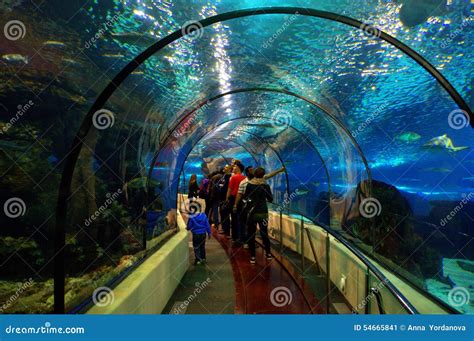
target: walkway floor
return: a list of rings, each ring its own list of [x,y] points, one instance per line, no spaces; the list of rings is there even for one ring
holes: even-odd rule
[[[253,265],[249,263],[249,252],[245,248],[232,246],[232,242],[213,230],[213,237],[207,244],[207,265],[192,266],[182,279],[181,284],[176,290],[163,313],[175,313],[178,308],[178,313],[195,314],[227,314],[231,313],[242,314],[298,314],[321,313],[320,303],[315,297],[296,272],[291,269],[287,271],[275,258],[272,262],[266,261],[261,248],[257,248],[257,263]],[[196,285],[208,279],[209,283],[199,294],[194,295]],[[185,301],[189,301],[185,309],[179,309]]]
[[[207,264],[195,265],[191,265],[184,277],[163,311],[164,314],[234,314],[234,308],[235,298],[234,281],[232,267],[225,253],[220,244],[214,237],[206,241],[206,250]],[[190,263],[193,264],[194,260],[194,255],[192,247],[191,234],[190,237]]]

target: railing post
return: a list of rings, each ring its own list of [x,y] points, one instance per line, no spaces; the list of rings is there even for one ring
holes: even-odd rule
[[[367,266],[366,279],[366,285],[365,290],[366,296],[365,294],[366,299],[365,310],[365,314],[369,314],[370,312],[370,303],[371,299],[370,294],[370,270]]]
[[[283,223],[282,212],[283,208],[281,206],[280,208],[279,224],[280,232],[280,254],[282,254],[283,248]]]
[[[331,282],[330,273],[331,275],[330,268],[330,240],[329,233],[327,233],[326,236],[326,278],[327,276],[326,283],[326,290],[327,288],[326,297],[326,313],[329,314],[330,312],[330,306],[331,302],[330,298],[331,290]]]
[[[305,267],[305,263],[304,246],[304,222],[303,217],[301,217],[300,230],[300,241],[301,245],[300,249],[301,253],[301,262],[302,274],[304,278]]]

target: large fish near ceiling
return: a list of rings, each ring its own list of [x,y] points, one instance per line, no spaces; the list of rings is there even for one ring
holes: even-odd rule
[[[444,15],[448,13],[448,0],[395,0],[395,2],[402,4],[399,14],[400,19],[404,26],[409,27],[414,27],[421,24],[425,23],[430,16],[440,16]]]
[[[466,146],[463,146],[457,147],[453,145],[452,139],[447,136],[447,134],[444,134],[444,135],[432,138],[432,139],[423,145],[424,148],[437,149],[441,149],[446,150],[450,152],[456,152],[468,149],[470,147]]]

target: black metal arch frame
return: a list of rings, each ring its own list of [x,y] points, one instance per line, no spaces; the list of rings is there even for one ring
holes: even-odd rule
[[[132,72],[151,56],[171,43],[179,39],[185,35],[219,22],[240,18],[258,15],[279,14],[297,14],[325,19],[337,22],[363,30],[371,26],[355,19],[330,12],[307,8],[291,7],[268,7],[239,10],[220,14],[195,22],[185,30],[181,29],[176,31],[157,42],[138,55],[117,74],[98,97],[87,114],[73,142],[65,162],[59,189],[57,211],[56,216],[54,270],[54,313],[64,313],[65,271],[64,251],[67,219],[67,201],[69,200],[73,173],[84,139],[92,125],[92,119],[95,112],[101,109],[113,93]],[[462,97],[450,83],[438,70],[419,54],[399,40],[380,30],[377,30],[379,38],[389,43],[409,56],[431,74],[446,90],[458,105],[466,114],[470,120],[470,125],[474,127],[474,114]]]
[[[362,150],[358,143],[346,126],[334,115],[324,106],[317,102],[285,89],[262,87],[254,87],[250,88],[244,88],[227,91],[208,98],[205,98],[196,105],[190,110],[185,112],[181,117],[177,118],[176,122],[161,142],[157,152],[152,160],[153,164],[158,156],[158,152],[168,141],[176,130],[180,127],[182,123],[197,111],[206,105],[216,100],[226,96],[242,93],[255,92],[266,92],[283,94],[302,100],[315,107],[321,110],[323,114],[343,131],[361,157],[368,174],[368,180],[370,185],[372,177],[368,163]],[[252,118],[259,118],[256,116]]]

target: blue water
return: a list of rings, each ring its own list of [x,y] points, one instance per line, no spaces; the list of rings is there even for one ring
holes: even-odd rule
[[[105,130],[90,129],[73,175],[73,193],[68,214],[71,256],[81,265],[70,265],[75,277],[103,253],[87,236],[76,237],[76,228],[106,200],[107,196],[137,178],[152,175],[154,186],[151,209],[169,229],[174,220],[165,214],[176,208],[176,193],[185,191],[190,174],[198,174],[198,180],[237,157],[246,165],[260,165],[271,171],[285,165],[287,172],[269,181],[278,204],[289,198],[292,211],[335,228],[373,250],[372,255],[419,286],[448,303],[453,277],[461,278],[456,285],[469,286],[463,279],[472,278],[474,199],[474,141],[469,123],[447,92],[422,67],[393,46],[359,29],[301,14],[293,15],[264,15],[231,20],[211,26],[170,44],[143,63],[121,84],[104,106],[114,114],[114,125]],[[449,1],[428,0],[366,1],[279,0],[119,1],[72,2],[46,1],[37,8],[28,1],[8,1],[0,5],[0,17],[23,21],[26,30],[24,38],[0,42],[2,78],[0,96],[0,164],[3,198],[21,197],[30,208],[22,220],[12,221],[2,217],[1,226],[11,226],[0,237],[29,238],[32,226],[39,226],[43,234],[53,230],[59,180],[74,137],[94,100],[126,64],[156,41],[181,28],[183,24],[233,10],[267,6],[289,6],[308,7],[350,16],[381,29],[414,49],[446,77],[470,107],[474,108],[473,78],[474,64],[474,6],[469,0]],[[138,222],[147,198],[137,188],[119,200],[121,206],[99,223],[99,231],[110,229],[111,221],[131,228],[141,241]],[[376,240],[359,213],[361,190],[370,178],[374,191],[362,193],[380,200],[382,213],[376,217]],[[129,246],[131,237],[123,233],[112,259],[116,263],[137,251]],[[47,271],[48,243],[37,233],[32,249],[41,249],[43,263],[32,266],[39,271]],[[237,89],[249,90],[216,99],[182,120],[191,109],[209,98]],[[268,88],[294,93],[308,101],[283,93],[253,89]],[[472,312],[472,304],[457,308],[463,312]],[[455,211],[455,217],[444,224],[442,220]],[[444,144],[432,148],[433,139]],[[25,110],[29,98],[35,105]],[[150,164],[159,150],[155,165]],[[87,233],[99,240],[94,231]]]

